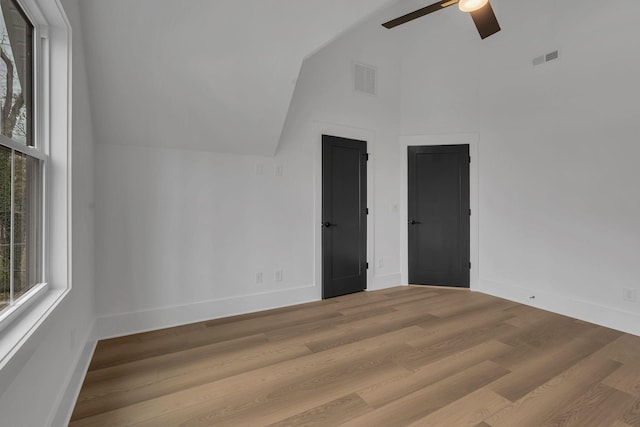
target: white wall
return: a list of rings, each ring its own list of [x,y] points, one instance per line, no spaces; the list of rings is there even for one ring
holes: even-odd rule
[[[344,136],[363,135],[371,137],[371,216],[371,259],[383,258],[383,267],[370,275],[370,285],[379,287],[399,283],[397,214],[391,209],[398,202],[396,189],[399,160],[395,147],[399,118],[399,65],[390,59],[393,46],[390,39],[382,37],[377,24],[347,34],[306,61],[299,77],[280,145],[274,157],[264,157],[216,153],[211,151],[153,147],[150,140],[138,145],[133,141],[98,141],[96,152],[96,267],[98,323],[97,336],[106,337],[319,299],[321,294],[317,265],[319,220],[317,216],[318,200],[319,132],[329,129],[344,131]],[[351,88],[351,68],[354,59],[379,67],[379,97],[356,95]],[[277,269],[283,269],[283,280],[277,283],[274,276]],[[256,272],[263,272],[263,284],[256,284]],[[282,167],[283,176],[276,176],[277,167]]]
[[[479,139],[480,290],[640,334],[640,304],[623,301],[623,288],[640,289],[637,268],[640,263],[640,181],[638,132],[640,56],[640,30],[634,17],[640,13],[640,3],[633,1],[616,2],[616,7],[593,0],[493,2],[504,31],[481,42],[470,19],[454,10],[403,31],[406,42],[402,62],[402,134],[478,133]],[[531,61],[535,56],[559,49],[561,59],[533,68]]]
[[[243,0],[135,0],[84,0],[81,6],[86,26],[92,105],[96,114],[95,133],[102,142],[143,146],[209,150],[239,154],[273,155],[276,151],[294,89],[299,69],[304,58],[371,13],[392,0]]]
[[[93,141],[82,46],[77,13],[77,0],[63,0],[64,6],[71,21],[76,37],[73,52],[73,149],[72,153],[73,173],[72,183],[73,213],[73,241],[72,266],[73,288],[63,303],[59,305],[46,321],[15,356],[23,366],[10,384],[2,384],[0,400],[1,425],[6,426],[26,426],[63,425],[73,402],[92,348],[90,337],[94,317],[93,260]]]

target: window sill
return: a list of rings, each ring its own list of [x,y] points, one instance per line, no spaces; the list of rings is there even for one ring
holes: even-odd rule
[[[19,299],[17,303],[3,310],[0,314],[0,333],[13,321],[19,318],[29,306],[31,306],[43,296],[49,286],[46,282],[35,286]]]
[[[68,289],[61,290],[51,289],[44,283],[31,291],[35,292],[2,315],[3,319],[0,334],[0,396],[9,386],[13,380],[30,358],[38,345],[38,337],[44,335],[46,327],[42,325],[53,311],[64,299],[69,292]]]

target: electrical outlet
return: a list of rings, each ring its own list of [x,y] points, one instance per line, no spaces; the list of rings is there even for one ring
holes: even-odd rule
[[[623,299],[626,301],[632,302],[636,302],[637,297],[637,293],[635,289],[629,288],[624,288],[623,291]]]
[[[257,274],[256,272],[256,284],[262,284],[263,282],[263,274],[262,272],[258,272]]]
[[[275,275],[274,274],[276,283],[277,282],[281,282],[283,279],[283,270],[281,269],[278,270],[276,270]]]

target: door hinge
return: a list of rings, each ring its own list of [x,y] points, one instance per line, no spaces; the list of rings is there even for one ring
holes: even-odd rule
[[[471,217],[472,213],[472,211],[470,208],[469,210],[469,214]]]
[[[471,261],[469,264],[469,269],[473,268],[472,267]]]
[[[369,209],[367,207],[366,209],[366,215],[370,214],[369,213]]]
[[[368,271],[369,267],[369,263],[368,262],[364,263],[366,264],[366,268]]]
[[[369,161],[369,153],[364,153],[363,155],[365,156],[365,160],[368,161]]]
[[[469,163],[471,163],[471,156],[469,156]]]

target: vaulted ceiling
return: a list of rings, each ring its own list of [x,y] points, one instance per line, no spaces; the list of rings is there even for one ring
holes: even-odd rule
[[[276,151],[300,68],[304,59],[351,27],[391,1],[386,0],[83,0],[81,6],[95,135],[99,143],[197,149],[245,154],[273,155]]]

